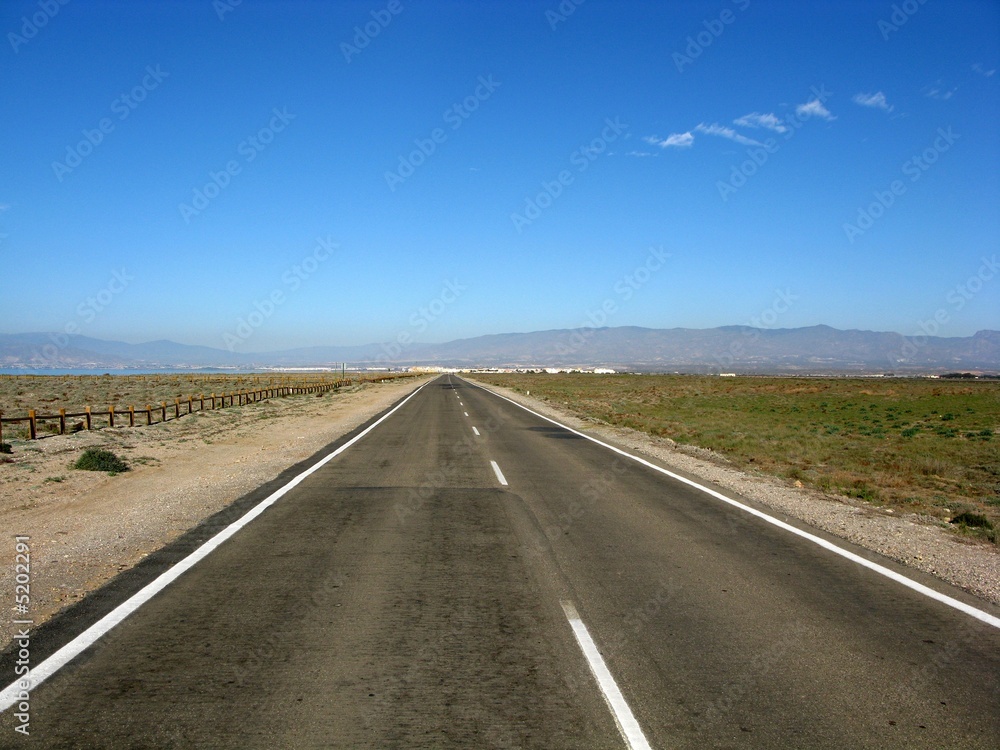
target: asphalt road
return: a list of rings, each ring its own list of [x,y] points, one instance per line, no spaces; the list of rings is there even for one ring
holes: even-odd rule
[[[575,611],[596,645],[624,703],[650,748],[994,748],[1000,747],[1000,630],[561,428],[452,375],[435,379],[353,446],[338,454],[30,694],[30,738],[15,733],[15,710],[0,715],[0,747],[219,748],[622,748],[628,745],[566,615]],[[302,469],[301,465],[39,631],[32,643],[32,658],[39,661]],[[918,574],[905,574],[996,616],[997,609]],[[0,659],[4,687],[13,679],[12,652]]]

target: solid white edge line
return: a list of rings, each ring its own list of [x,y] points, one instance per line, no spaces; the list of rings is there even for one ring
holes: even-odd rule
[[[495,460],[491,460],[491,465],[496,475],[499,482],[504,486],[508,486],[508,483],[503,474],[500,468]]]
[[[242,516],[159,576],[58,650],[30,670],[29,674],[10,684],[0,692],[0,712],[5,711],[17,702],[20,681],[27,678],[30,682],[29,692],[41,684],[188,570],[207,556],[219,546],[256,518],[306,478],[360,440],[399,409],[429,383],[425,383],[415,390],[396,406],[364,430],[267,497]]]
[[[591,436],[560,423],[479,384],[471,383],[474,387],[480,388],[542,419],[679,481],[787,531],[905,586],[917,592],[966,614],[1000,630],[1000,618],[946,595],[877,563],[871,561],[822,538],[791,525],[757,509],[753,508],[691,480]]]
[[[472,428],[472,429],[475,435],[477,436],[481,435],[480,434],[478,430],[474,425]]]
[[[650,750],[650,745],[592,638],[573,604],[567,601],[560,601],[562,607],[580,648],[584,655],[592,672],[613,715],[619,730],[628,747],[634,750]]]

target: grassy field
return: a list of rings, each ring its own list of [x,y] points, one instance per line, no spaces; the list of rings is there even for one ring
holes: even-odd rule
[[[32,407],[41,414],[57,414],[61,407],[71,413],[80,412],[87,406],[104,410],[113,404],[118,412],[130,407],[144,408],[146,404],[159,405],[162,401],[172,405],[175,399],[214,393],[218,395],[243,390],[251,390],[282,386],[304,386],[338,380],[341,373],[295,373],[296,374],[208,374],[202,373],[180,374],[77,376],[7,375],[0,376],[0,410],[4,417],[24,417]],[[27,427],[22,425],[4,425],[4,440],[27,437]],[[57,422],[40,424],[40,431],[50,431],[57,428]],[[348,377],[358,378],[357,374],[348,373]]]
[[[909,512],[928,514],[946,521],[969,521],[955,525],[958,531],[997,542],[1000,513],[1000,383],[897,379],[840,379],[567,374],[509,375],[476,375],[477,379],[541,397],[574,413],[716,451],[741,468],[756,469],[809,486]]]

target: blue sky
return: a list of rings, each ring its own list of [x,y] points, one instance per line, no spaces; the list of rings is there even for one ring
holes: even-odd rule
[[[1000,211],[1000,4],[993,2],[831,2],[469,2],[284,2],[253,0],[118,2],[5,2],[0,10],[0,82],[4,116],[0,122],[0,332],[63,331],[136,342],[164,338],[250,352],[317,344],[360,344],[409,336],[422,341],[595,324],[699,328],[756,321],[771,328],[816,325],[959,336],[1000,326]]]

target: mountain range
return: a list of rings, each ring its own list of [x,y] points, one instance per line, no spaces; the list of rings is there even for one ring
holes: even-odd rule
[[[345,361],[349,367],[401,367],[415,365],[454,367],[606,367],[624,370],[706,372],[929,372],[965,371],[1000,372],[1000,331],[985,330],[968,337],[903,336],[897,333],[838,329],[821,325],[789,329],[764,329],[733,325],[708,329],[620,327],[567,329],[488,335],[433,344],[373,344],[354,346],[321,346],[260,353],[243,353],[164,340],[136,344],[72,335],[42,333],[0,334],[0,368],[15,369],[79,368],[118,369],[309,367],[333,366]]]

